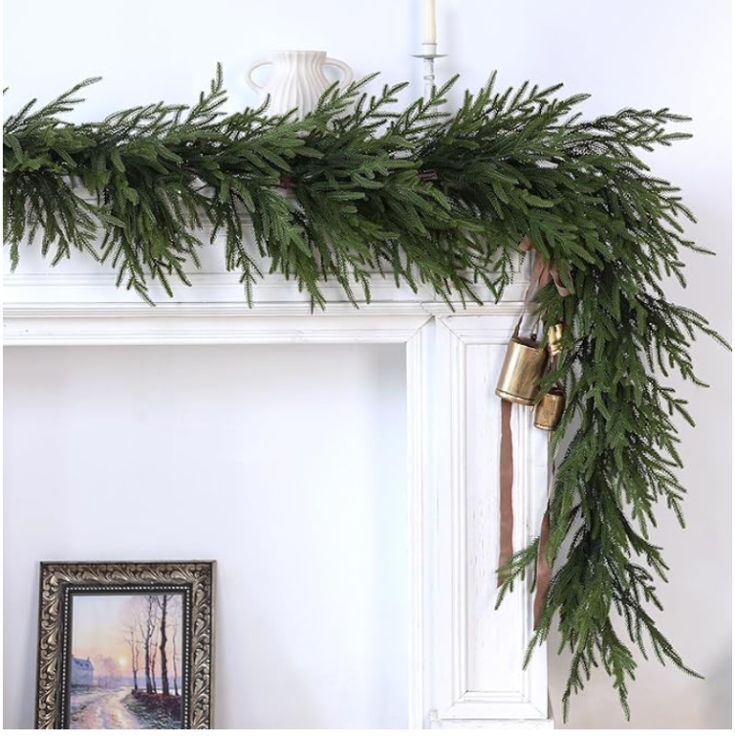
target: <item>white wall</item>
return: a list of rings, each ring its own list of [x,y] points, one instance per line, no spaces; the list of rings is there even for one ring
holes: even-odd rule
[[[405,467],[405,366],[402,346],[231,346],[223,347],[10,348],[5,355],[4,646],[4,686],[4,727],[31,727],[33,719],[39,560],[217,559],[215,726],[222,728],[285,727],[404,727],[407,723],[408,537]]]
[[[476,87],[497,67],[503,83],[566,81],[568,92],[593,92],[585,108],[591,115],[628,106],[669,107],[696,117],[689,127],[696,138],[650,156],[657,172],[681,184],[685,198],[700,218],[688,231],[696,240],[721,252],[714,258],[687,254],[690,287],[684,295],[672,286],[672,295],[708,315],[723,333],[730,336],[730,86],[730,3],[726,0],[697,3],[686,0],[618,0],[614,3],[564,0],[547,3],[532,0],[439,0],[439,43],[450,56],[438,64],[439,75],[462,72],[464,86]],[[244,69],[271,48],[322,48],[352,64],[359,76],[380,69],[389,80],[411,79],[417,93],[421,70],[409,55],[417,50],[421,32],[419,0],[356,2],[334,0],[247,2],[232,0],[108,0],[104,5],[94,0],[6,0],[5,83],[11,87],[5,102],[13,110],[33,95],[44,99],[86,76],[102,74],[106,80],[91,91],[79,117],[103,116],[112,110],[150,100],[185,101],[206,84],[216,61],[223,60],[233,109],[255,99],[243,82]],[[726,727],[730,719],[730,469],[729,457],[730,357],[705,339],[696,344],[694,354],[703,377],[712,385],[710,390],[683,388],[699,426],[682,430],[687,466],[681,477],[692,493],[687,505],[688,531],[682,533],[663,511],[655,539],[665,547],[671,567],[671,584],[661,590],[666,611],[658,617],[663,629],[707,680],[700,683],[656,664],[643,664],[631,698],[634,727]],[[595,677],[591,686],[573,705],[571,727],[613,727],[624,722],[606,678]],[[566,667],[565,657],[555,658],[551,646],[551,699],[557,713]]]

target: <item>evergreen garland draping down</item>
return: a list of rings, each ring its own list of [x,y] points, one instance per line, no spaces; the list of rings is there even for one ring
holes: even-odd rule
[[[172,275],[187,283],[184,267],[204,247],[193,232],[223,233],[228,269],[240,272],[248,295],[260,272],[246,249],[249,222],[261,255],[270,259],[270,270],[297,280],[316,306],[324,306],[320,283],[334,277],[353,300],[370,299],[370,274],[385,269],[413,288],[428,283],[446,301],[478,301],[477,285],[487,286],[498,299],[509,282],[519,243],[528,236],[539,255],[555,267],[571,295],[563,298],[553,284],[541,291],[537,305],[545,324],[566,323],[564,349],[556,369],[544,379],[542,390],[562,382],[569,404],[551,444],[558,468],[550,508],[548,557],[555,567],[546,607],[526,658],[556,622],[572,663],[563,699],[565,719],[571,695],[583,688],[593,668],[601,665],[611,677],[627,715],[629,684],[636,671],[634,648],[693,674],[655,624],[656,578],[665,580],[666,563],[650,536],[661,501],[682,521],[677,419],[694,422],[666,379],[672,370],[699,385],[688,350],[698,331],[722,341],[698,313],[667,301],[661,284],[668,275],[685,284],[680,249],[703,251],[685,237],[680,219],[694,220],[673,185],[651,174],[638,153],[688,136],[667,127],[688,119],[665,110],[626,110],[585,122],[574,110],[587,96],[553,97],[562,86],[495,91],[495,75],[477,94],[466,93],[461,107],[451,115],[437,112],[454,80],[398,113],[391,109],[403,85],[387,86],[374,98],[364,92],[366,80],[326,92],[317,111],[304,120],[268,115],[266,107],[227,114],[220,67],[210,89],[193,107],[158,104],[124,110],[98,123],[73,125],[59,118],[81,101],[75,95],[90,79],[38,110],[30,103],[4,123],[4,237],[16,265],[22,244],[41,234],[40,247],[56,263],[77,248],[117,269],[117,281],[148,299],[148,283],[159,282],[169,291]],[[536,571],[537,541],[513,557],[498,600],[516,581]]]

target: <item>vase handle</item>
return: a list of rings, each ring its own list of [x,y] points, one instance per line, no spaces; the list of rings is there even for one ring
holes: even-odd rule
[[[261,92],[264,90],[264,86],[258,84],[254,81],[252,76],[254,71],[263,66],[268,65],[274,63],[270,60],[263,60],[258,62],[251,66],[247,73],[246,78],[247,83],[253,90],[257,92]]]
[[[352,69],[345,63],[339,60],[332,58],[327,58],[323,61],[325,66],[330,65],[335,67],[341,71],[343,75],[342,84],[346,86],[350,84],[353,81],[354,77]]]

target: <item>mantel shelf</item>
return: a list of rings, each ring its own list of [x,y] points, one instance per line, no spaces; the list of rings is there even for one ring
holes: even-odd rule
[[[37,315],[46,305],[50,313],[63,306],[89,305],[92,311],[102,305],[117,306],[123,309],[133,306],[149,307],[135,291],[115,286],[116,272],[110,265],[97,263],[77,251],[54,267],[41,255],[39,243],[21,247],[21,258],[17,271],[10,271],[7,247],[5,251],[4,299],[7,316],[13,314],[17,320],[25,308],[32,309]],[[248,307],[246,292],[238,273],[225,270],[224,248],[218,239],[213,245],[202,247],[200,268],[191,265],[186,270],[191,286],[184,285],[172,278],[173,297],[169,297],[160,285],[151,283],[149,295],[157,309],[177,305],[230,304]],[[451,307],[428,286],[421,284],[415,293],[406,283],[397,287],[393,275],[375,273],[370,282],[371,297],[369,305],[364,301],[362,287],[356,283],[353,291],[360,309],[382,315],[424,305],[431,313],[459,311],[476,314],[485,311],[495,304],[495,297],[486,287],[478,285],[476,292],[483,304],[454,302]],[[270,272],[251,244],[254,259],[261,264],[264,276],[256,279],[252,289],[252,305],[256,308],[278,305],[302,306],[307,312],[312,312],[307,292],[299,289],[298,282]],[[355,309],[343,287],[335,280],[328,280],[320,284],[329,312],[340,305]],[[517,302],[522,300],[528,283],[527,263],[515,266],[513,283],[506,288],[501,302]]]

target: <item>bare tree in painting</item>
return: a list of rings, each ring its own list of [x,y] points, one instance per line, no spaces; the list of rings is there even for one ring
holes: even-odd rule
[[[159,592],[141,594],[133,599],[122,621],[122,642],[127,644],[131,658],[131,665],[133,673],[133,693],[143,705],[153,706],[158,705],[163,709],[174,710],[179,708],[184,685],[180,683],[182,672],[179,662],[182,647],[178,640],[182,632],[182,604],[180,595]],[[145,672],[145,691],[139,676]]]
[[[131,665],[133,680],[133,692],[138,693],[138,684],[137,677],[139,668],[140,642],[136,639],[135,624],[133,623],[128,628],[125,639],[126,643],[130,646],[131,652]]]
[[[124,633],[123,640],[129,645],[131,657],[130,661],[133,680],[133,692],[136,693],[142,688],[137,679],[141,669],[141,657],[144,656],[142,664],[146,678],[146,692],[150,681],[149,670],[149,660],[145,653],[148,615],[147,604],[144,598],[135,596],[131,598],[122,623]]]
[[[155,601],[153,596],[149,595],[146,598],[146,608],[143,616],[138,624],[144,651],[144,668],[146,684],[146,693],[150,694],[155,692],[155,647],[152,648],[152,640],[155,630]]]
[[[180,597],[171,597],[168,606],[167,620],[169,624],[170,634],[169,639],[172,645],[172,657],[171,661],[173,672],[173,690],[174,696],[179,697],[178,676],[178,646],[177,641],[179,633],[181,613],[181,601]]]
[[[158,651],[157,633],[156,635],[155,631],[151,641],[151,649],[150,653],[151,665],[151,670],[152,692],[157,695],[158,691],[156,677],[156,666]]]
[[[164,593],[158,601],[160,609],[160,640],[161,668],[161,690],[163,695],[170,695],[169,687],[167,657],[166,653],[167,637],[166,629],[167,625],[166,623],[168,600],[168,595]]]
[[[178,624],[175,620],[172,624],[172,635],[173,657],[173,678],[174,694],[177,698],[179,695],[178,687],[177,660],[177,646]]]

